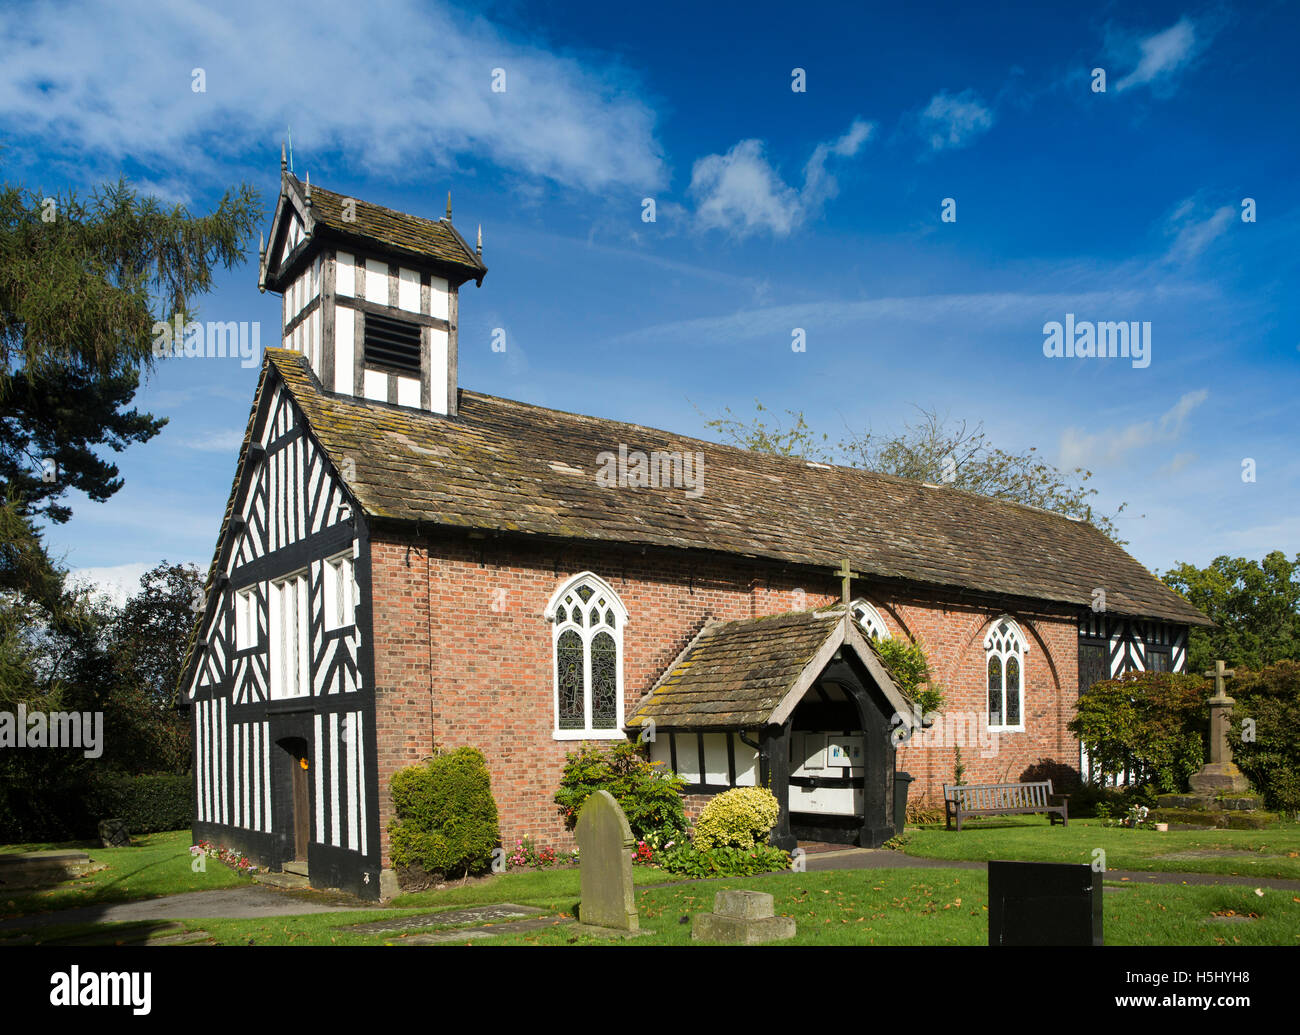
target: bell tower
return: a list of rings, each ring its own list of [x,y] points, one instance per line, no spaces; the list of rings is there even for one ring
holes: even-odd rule
[[[458,290],[469,279],[480,285],[487,270],[481,260],[481,228],[475,249],[452,226],[450,193],[444,218],[436,220],[410,215],[314,186],[288,172],[282,149],[281,189],[269,236],[260,248],[259,289],[283,296],[282,346],[304,354],[323,388],[334,393],[452,416],[457,413]]]

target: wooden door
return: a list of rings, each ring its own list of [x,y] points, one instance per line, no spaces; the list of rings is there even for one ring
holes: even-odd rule
[[[305,862],[307,858],[310,830],[309,826],[310,814],[308,786],[308,761],[304,753],[299,753],[292,766],[293,780],[293,800],[295,860]]]

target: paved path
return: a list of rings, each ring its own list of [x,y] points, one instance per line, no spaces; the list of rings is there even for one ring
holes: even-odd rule
[[[808,872],[832,870],[918,868],[948,868],[982,870],[987,869],[987,863],[980,861],[937,859],[911,856],[903,852],[880,849],[871,850],[853,848],[840,851],[811,853],[805,858]],[[1239,875],[1175,872],[1108,870],[1105,876],[1106,881],[1142,883],[1202,885],[1235,885],[1293,890],[1300,890],[1300,880],[1267,878]]]
[[[80,907],[0,921],[0,929],[29,928],[67,924],[127,922],[184,919],[256,919],[279,916],[355,911],[374,911],[379,905],[343,905],[318,902],[262,886],[253,887],[186,893],[136,902]]]

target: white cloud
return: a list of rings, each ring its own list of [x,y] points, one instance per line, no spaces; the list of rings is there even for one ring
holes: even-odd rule
[[[1222,206],[1207,216],[1197,214],[1198,205],[1191,199],[1187,199],[1178,205],[1167,221],[1167,231],[1174,234],[1174,239],[1165,257],[1168,261],[1181,262],[1196,258],[1212,242],[1226,231],[1237,216],[1237,210],[1230,205]]]
[[[1178,72],[1185,67],[1202,47],[1205,41],[1198,39],[1196,25],[1185,16],[1168,28],[1144,38],[1127,37],[1110,48],[1113,59],[1118,60],[1131,59],[1136,54],[1138,58],[1135,68],[1115,84],[1116,93],[1139,86],[1167,87]]]
[[[1177,441],[1181,436],[1186,422],[1191,413],[1209,397],[1208,390],[1200,389],[1182,395],[1176,403],[1156,421],[1137,422],[1113,430],[1091,434],[1080,428],[1069,427],[1062,432],[1058,464],[1065,469],[1080,467],[1089,468],[1118,461],[1132,450]]]
[[[107,598],[118,606],[140,591],[140,579],[148,571],[155,567],[157,563],[136,562],[112,566],[80,568],[69,572],[64,583],[70,589],[77,587],[89,588],[93,594]]]
[[[1205,289],[1199,286],[1150,289],[1136,287],[1119,290],[1055,292],[998,292],[890,296],[848,301],[832,299],[773,306],[760,306],[717,315],[660,323],[623,334],[610,340],[611,345],[697,345],[703,341],[716,345],[729,345],[778,337],[788,340],[791,327],[818,327],[818,333],[848,329],[867,330],[898,326],[961,326],[963,321],[986,330],[1003,329],[1025,334],[1026,348],[1034,355],[1041,355],[1041,325],[1044,313],[1124,311],[1152,303],[1202,297]]]
[[[152,167],[171,196],[185,195],[184,181],[206,181],[224,168],[214,150],[235,156],[260,147],[271,162],[288,125],[299,151],[298,172],[311,167],[307,155],[338,149],[349,162],[425,178],[428,169],[486,160],[510,172],[587,190],[657,188],[668,181],[651,109],[637,96],[635,83],[613,65],[596,69],[509,36],[484,19],[446,5],[403,0],[360,8],[351,0],[318,0],[311,8],[237,0],[207,9],[198,5],[74,0],[65,4],[9,7],[0,12],[0,38],[7,40],[0,72],[0,124],[14,134],[30,134],[53,157],[96,156],[115,167],[128,158]],[[192,92],[192,68],[204,69],[207,92]],[[492,92],[493,72],[504,69],[505,92]]]
[[[696,200],[696,221],[699,229],[722,229],[741,237],[764,231],[783,238],[804,223],[838,192],[836,177],[826,169],[829,160],[855,158],[869,138],[874,126],[856,118],[847,131],[835,140],[818,144],[805,166],[803,188],[789,186],[765,156],[762,140],[752,139],[740,141],[724,155],[712,154],[695,161],[689,192]]]
[[[1162,468],[1163,473],[1171,475],[1179,472],[1187,467],[1200,457],[1196,452],[1180,452],[1175,455],[1169,463]]]
[[[228,429],[224,430],[211,430],[187,433],[180,441],[186,448],[207,452],[236,452],[242,444],[245,434],[245,430]]]
[[[920,129],[933,151],[965,147],[981,134],[988,131],[994,123],[994,115],[973,90],[969,89],[953,96],[943,91],[934,95],[920,117]]]

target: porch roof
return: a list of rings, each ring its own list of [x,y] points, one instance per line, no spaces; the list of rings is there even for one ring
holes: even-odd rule
[[[862,627],[839,607],[708,624],[665,671],[654,687],[639,701],[626,725],[636,731],[652,722],[658,728],[678,730],[724,730],[753,729],[784,722],[841,647],[856,654],[897,713],[911,726],[913,706],[892,680]]]

